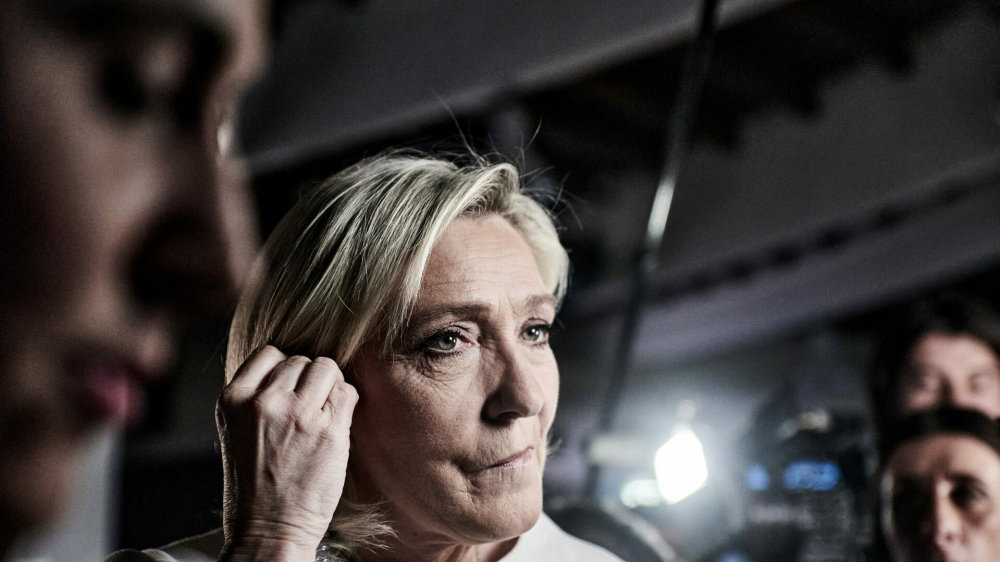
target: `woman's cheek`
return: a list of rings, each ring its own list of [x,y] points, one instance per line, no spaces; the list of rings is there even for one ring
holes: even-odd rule
[[[409,366],[407,376],[417,383],[426,383],[435,387],[440,387],[443,392],[453,386],[463,387],[472,379],[476,377],[481,368],[480,363],[489,354],[483,354],[478,347],[471,345],[451,353],[429,353],[411,362]]]
[[[428,433],[440,435],[441,429],[453,424],[461,412],[470,408],[469,398],[478,393],[474,362],[470,356],[441,359],[396,373],[392,377],[391,399],[387,400],[391,413],[402,425],[402,433],[410,435]],[[479,409],[475,408],[474,417],[478,418]]]
[[[546,430],[553,420],[558,405],[558,401],[560,384],[560,375],[557,363],[553,354],[549,350],[549,360],[543,369],[542,383],[545,400],[545,406],[543,416],[546,418],[542,420]]]

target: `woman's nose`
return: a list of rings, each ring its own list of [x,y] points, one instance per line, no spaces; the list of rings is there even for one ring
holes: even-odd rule
[[[498,354],[496,367],[497,379],[493,391],[488,395],[483,414],[489,422],[504,424],[509,423],[519,418],[537,416],[544,406],[544,396],[542,387],[530,363],[516,349],[517,345],[513,344],[509,350]]]

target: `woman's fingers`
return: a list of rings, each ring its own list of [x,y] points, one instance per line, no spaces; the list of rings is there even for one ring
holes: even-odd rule
[[[342,372],[334,360],[324,357],[320,357],[313,361],[303,356],[287,356],[275,347],[267,345],[260,348],[253,353],[238,370],[226,391],[232,398],[247,399],[261,392],[269,394],[287,394],[294,391],[306,403],[307,407],[323,408],[334,386],[344,380]]]
[[[328,410],[337,424],[347,428],[351,425],[354,410],[359,398],[356,388],[352,385],[341,380],[331,389],[323,406],[323,410]]]
[[[303,372],[311,362],[307,357],[301,356],[293,356],[288,358],[276,365],[272,371],[269,379],[264,385],[262,391],[269,394],[276,393],[286,394],[294,391]]]
[[[237,371],[227,388],[230,393],[236,393],[244,395],[252,395],[258,392],[267,381],[272,370],[289,357],[273,346],[267,345],[255,350]]]
[[[294,391],[305,403],[307,407],[318,409],[322,408],[335,384],[344,382],[343,375],[338,365],[331,359],[324,357],[318,357],[306,366],[296,385]]]

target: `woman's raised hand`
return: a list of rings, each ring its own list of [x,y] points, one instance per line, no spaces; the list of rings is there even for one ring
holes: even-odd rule
[[[221,560],[314,561],[316,549],[326,530],[342,494],[349,452],[350,425],[358,396],[354,387],[346,383],[339,367],[333,360],[323,357],[313,360],[300,356],[289,357],[273,347],[265,346],[254,352],[240,368],[217,402],[216,416],[222,448],[225,482],[223,515],[226,544]]]

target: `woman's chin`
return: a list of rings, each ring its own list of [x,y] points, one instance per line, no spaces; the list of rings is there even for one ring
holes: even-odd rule
[[[449,526],[466,542],[474,544],[482,544],[510,539],[519,536],[533,527],[542,513],[542,494],[540,485],[535,487],[492,498],[482,498],[467,512],[459,515]]]

